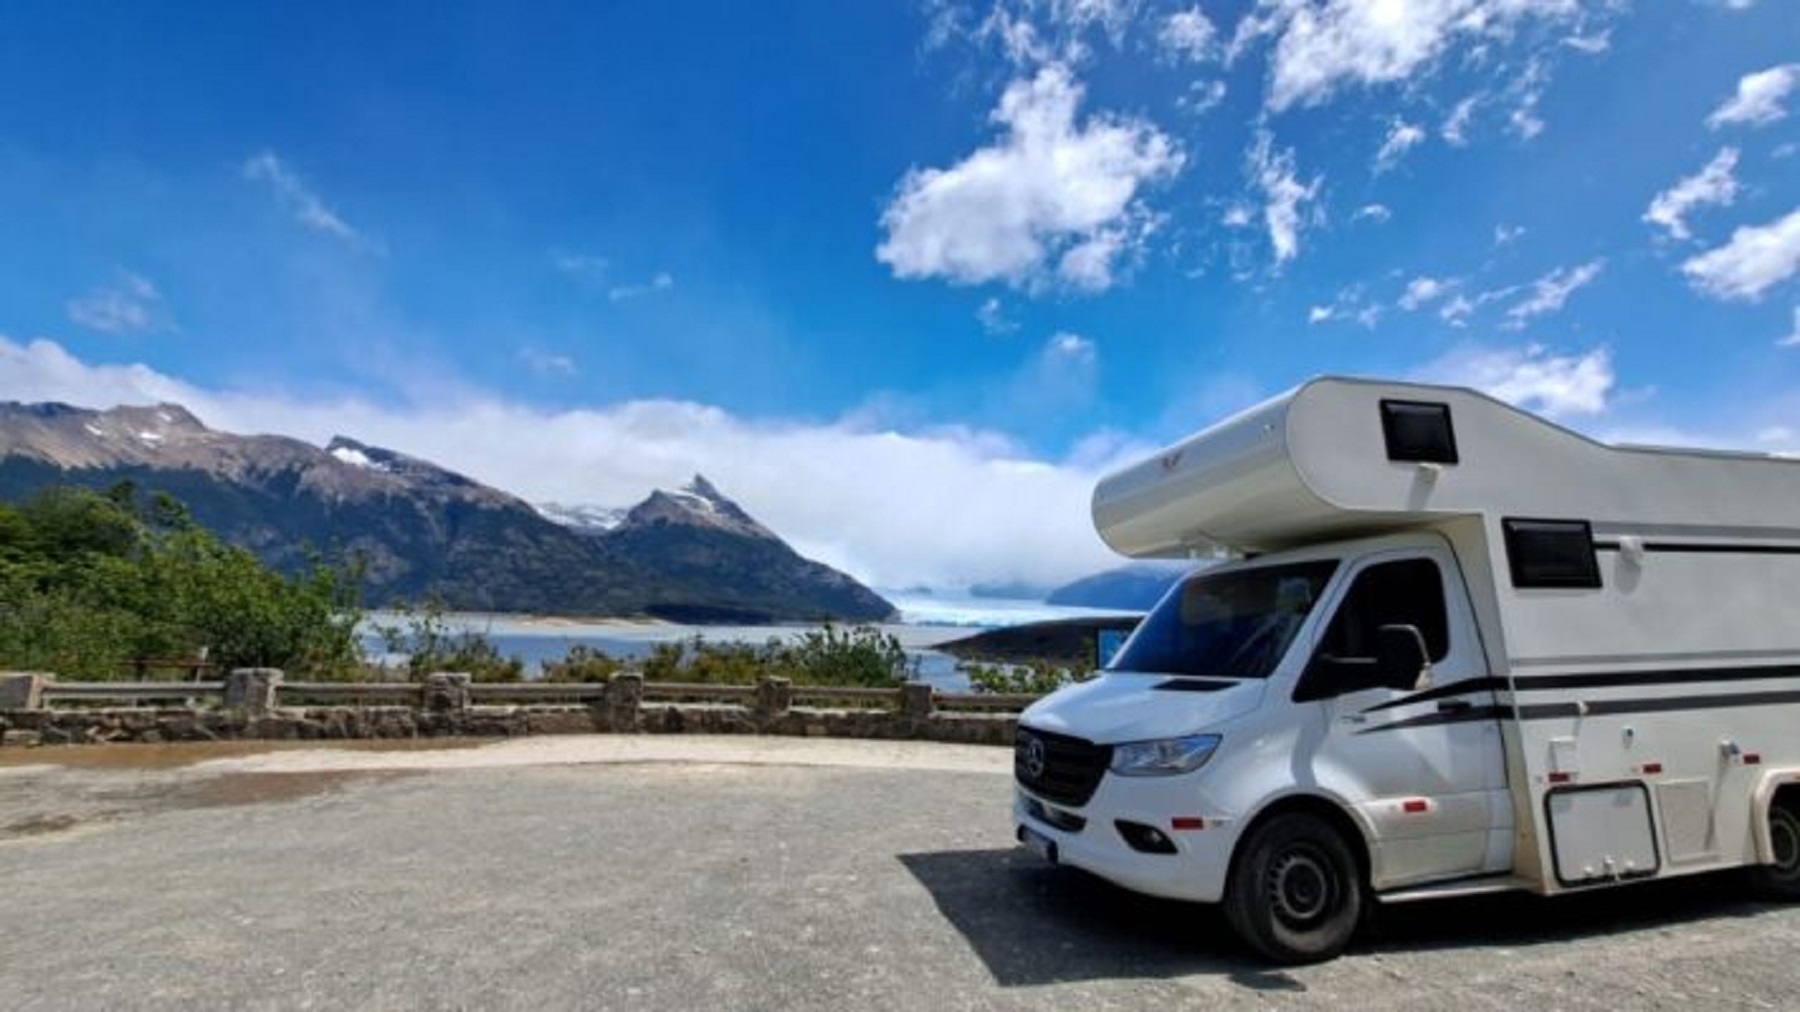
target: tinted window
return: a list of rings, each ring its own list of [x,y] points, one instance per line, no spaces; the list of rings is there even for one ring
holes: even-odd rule
[[[1317,655],[1339,659],[1376,658],[1379,628],[1385,625],[1411,625],[1419,629],[1425,640],[1430,660],[1440,661],[1449,650],[1446,608],[1439,566],[1429,559],[1413,559],[1374,565],[1359,573],[1319,645]]]
[[[1512,581],[1516,588],[1598,588],[1602,585],[1589,523],[1582,521],[1523,519],[1509,518],[1503,521],[1504,535]]]
[[[1394,461],[1456,464],[1458,458],[1449,405],[1441,403],[1384,400],[1379,403],[1388,458]]]
[[[1266,678],[1278,664],[1336,568],[1335,560],[1264,567],[1191,577],[1168,594],[1142,624],[1111,664],[1110,669],[1181,675]]]

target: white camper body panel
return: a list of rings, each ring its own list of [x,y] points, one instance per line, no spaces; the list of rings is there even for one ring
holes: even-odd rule
[[[1505,747],[1512,882],[1545,892],[1771,861],[1766,808],[1774,791],[1800,776],[1800,462],[1751,455],[1607,447],[1470,390],[1324,378],[1234,416],[1100,482],[1093,499],[1096,528],[1112,548],[1135,557],[1193,557],[1214,552],[1277,553],[1382,533],[1428,531],[1447,539],[1462,570],[1495,702],[1476,716],[1496,722]],[[1512,576],[1504,523],[1525,517],[1589,523],[1599,572],[1598,587],[1520,587]],[[1382,423],[1383,400],[1446,404],[1454,426],[1455,462],[1390,461]],[[1427,689],[1437,699],[1457,690],[1441,683]]]

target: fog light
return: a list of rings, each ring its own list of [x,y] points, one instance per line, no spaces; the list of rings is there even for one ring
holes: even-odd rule
[[[1114,824],[1121,836],[1132,849],[1143,853],[1166,854],[1176,853],[1176,848],[1171,839],[1160,830],[1152,826],[1124,820],[1117,820]]]

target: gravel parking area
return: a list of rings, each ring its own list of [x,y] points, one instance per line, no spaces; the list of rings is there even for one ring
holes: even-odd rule
[[[1322,966],[1273,971],[1248,957],[1211,909],[1139,898],[1080,873],[1042,865],[1010,842],[1008,751],[912,743],[594,736],[443,749],[132,752],[39,750],[0,757],[0,873],[6,884],[0,945],[0,990],[7,1008],[508,1008],[687,1009],[1401,1008],[1791,1008],[1800,1005],[1800,911],[1751,903],[1732,878],[1706,878],[1553,901],[1508,897],[1387,909],[1347,957]]]

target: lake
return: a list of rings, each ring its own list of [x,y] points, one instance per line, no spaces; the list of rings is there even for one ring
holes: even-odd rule
[[[529,677],[536,677],[544,663],[562,658],[572,646],[584,645],[624,659],[646,657],[656,644],[699,636],[711,642],[763,643],[771,639],[794,640],[818,625],[699,626],[643,620],[608,619],[578,620],[506,614],[450,613],[443,618],[452,629],[481,633],[505,656],[520,658]],[[989,629],[1053,619],[1100,616],[1119,613],[1093,609],[1052,606],[1036,601],[978,597],[951,593],[890,593],[885,596],[899,608],[901,621],[878,626],[895,637],[917,664],[921,678],[946,691],[965,691],[970,687],[955,658],[933,648],[938,645]],[[401,658],[382,656],[381,644],[372,631],[374,625],[403,624],[404,615],[375,611],[364,625],[364,642],[371,655],[391,663]]]

